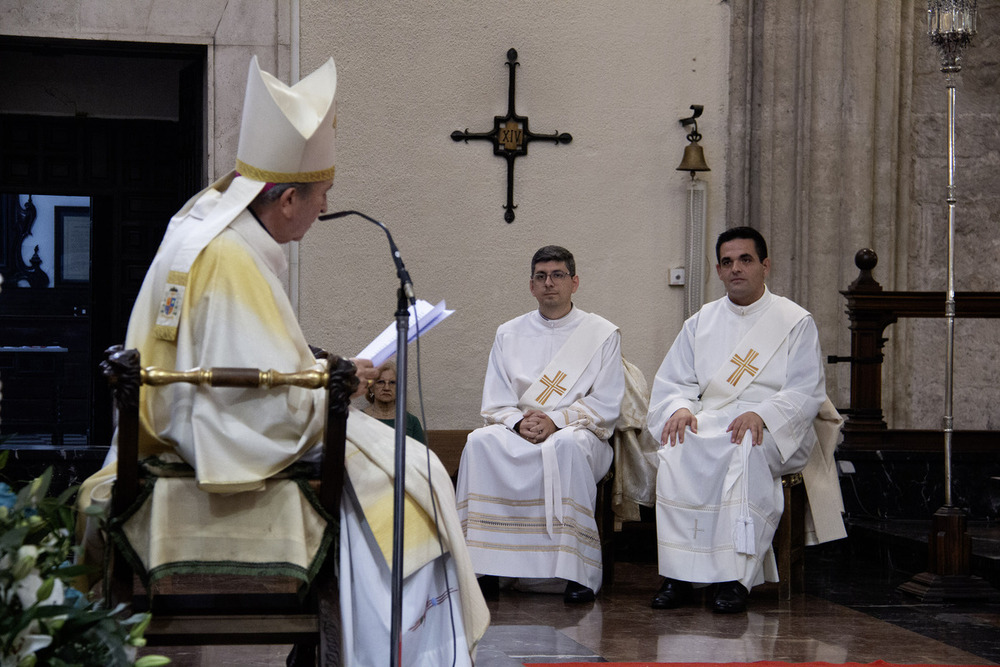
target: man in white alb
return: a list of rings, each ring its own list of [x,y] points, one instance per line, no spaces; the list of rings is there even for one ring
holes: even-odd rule
[[[803,469],[818,439],[812,425],[827,396],[817,329],[809,313],[791,301],[771,293],[764,283],[771,269],[766,244],[759,232],[746,226],[724,231],[716,241],[717,272],[726,289],[726,296],[707,305],[686,321],[658,371],[652,389],[647,427],[659,441],[656,508],[659,572],[665,578],[651,605],[666,610],[684,604],[692,595],[693,585],[716,584],[712,610],[721,613],[745,612],[749,589],[765,580],[777,580],[770,544],[784,505],[780,476]]]
[[[544,246],[532,258],[529,288],[540,307],[499,326],[489,360],[482,401],[482,414],[487,425],[470,433],[460,462],[457,491],[458,507],[473,565],[488,596],[496,594],[497,576],[519,578],[527,584],[542,580],[564,580],[564,601],[572,603],[593,601],[602,579],[601,551],[594,514],[597,483],[605,476],[613,459],[608,441],[618,418],[625,388],[619,334],[616,325],[574,306],[572,296],[580,286],[572,253],[560,246]]]

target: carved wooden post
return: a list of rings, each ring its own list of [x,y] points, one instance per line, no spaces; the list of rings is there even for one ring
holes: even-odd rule
[[[118,448],[117,477],[112,493],[110,517],[109,523],[118,522],[137,497],[139,488],[137,447],[139,427],[140,357],[138,351],[118,345],[105,350],[106,358],[100,367],[113,391],[118,416]],[[105,548],[110,552],[104,557],[113,559],[109,574],[107,566],[105,572],[105,597],[114,604],[131,602],[133,595],[133,569],[107,534]],[[109,531],[115,529],[109,525]]]
[[[324,352],[321,357],[329,360],[328,399],[328,411],[323,458],[321,465],[321,482],[320,502],[335,522],[340,520],[340,505],[345,473],[346,426],[351,396],[358,386],[359,382],[353,362]],[[342,625],[339,603],[340,596],[335,565],[337,559],[334,554],[329,554],[314,583],[316,590],[320,627],[318,648],[320,665],[341,665],[342,646],[340,640]],[[338,540],[334,542],[333,549],[339,549]]]
[[[872,308],[859,297],[880,293],[883,289],[871,274],[878,261],[876,253],[870,249],[861,249],[856,253],[855,264],[860,270],[858,278],[842,293],[847,299],[847,313],[850,319],[851,341],[851,355],[848,359],[834,357],[830,361],[851,361],[851,380],[850,385],[851,407],[844,425],[845,440],[850,438],[849,433],[884,431],[887,427],[881,407],[881,388],[884,339],[883,332],[887,326],[897,321],[896,316],[889,311],[879,308]]]

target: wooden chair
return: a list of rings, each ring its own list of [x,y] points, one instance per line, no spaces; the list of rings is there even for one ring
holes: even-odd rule
[[[776,559],[779,577],[778,596],[780,600],[789,600],[792,594],[804,593],[805,583],[805,527],[806,493],[802,473],[794,473],[783,476],[781,480],[784,497],[784,509],[773,539],[772,544]]]
[[[136,595],[136,573],[115,539],[110,542],[111,557],[105,579],[107,596],[113,603],[126,602],[138,610],[150,610],[154,617],[145,634],[149,645],[295,644],[295,665],[314,665],[318,649],[320,665],[339,665],[340,619],[335,567],[336,539],[305,597],[292,592],[243,593],[231,591],[152,595],[148,580],[143,582],[147,592],[142,596]],[[138,458],[139,412],[139,387],[144,384],[150,387],[182,382],[212,387],[268,388],[290,385],[327,390],[329,409],[318,482],[310,482],[326,514],[337,522],[343,484],[346,423],[350,397],[358,382],[351,362],[323,354],[329,361],[329,371],[307,371],[286,374],[249,368],[217,368],[177,372],[141,367],[138,351],[110,348],[101,367],[112,388],[118,411],[118,476],[113,491],[108,523],[110,532],[121,528],[120,518],[137,501],[142,485],[154,483]]]
[[[806,494],[802,473],[793,473],[781,477],[784,500],[784,509],[772,541],[779,576],[778,595],[779,600],[789,600],[792,595],[804,592],[805,584],[805,526]],[[614,583],[615,549],[615,522],[611,494],[611,481],[616,468],[612,464],[611,470],[598,487],[596,514],[600,534],[604,567],[603,586],[608,587]],[[626,522],[623,526],[648,535],[650,539],[655,540],[655,522]]]
[[[615,466],[614,461],[603,479],[598,483],[595,507],[595,520],[598,529],[602,559],[602,590],[608,590],[614,583],[615,553],[615,518],[612,506],[613,486],[613,481],[615,473]]]

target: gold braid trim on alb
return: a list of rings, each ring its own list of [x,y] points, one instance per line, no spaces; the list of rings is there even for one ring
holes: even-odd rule
[[[189,273],[174,270],[170,270],[168,274],[166,283],[181,286],[187,286]]]
[[[250,179],[267,183],[312,183],[334,178],[335,165],[323,170],[304,172],[277,172],[260,169],[237,159],[236,164],[236,170],[241,175]]]

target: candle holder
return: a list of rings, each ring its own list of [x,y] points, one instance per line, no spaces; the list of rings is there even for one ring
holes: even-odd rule
[[[976,33],[977,0],[928,0],[928,34],[932,43],[941,50],[941,70],[945,75],[948,98],[948,179],[946,200],[948,213],[947,234],[947,285],[945,307],[947,330],[945,357],[945,402],[943,419],[945,491],[944,505],[933,515],[928,544],[928,571],[919,574],[899,587],[900,591],[912,594],[927,602],[938,602],[948,600],[997,600],[999,595],[985,580],[971,575],[971,537],[967,531],[967,515],[964,509],[952,505],[952,493],[953,379],[955,324],[954,253],[956,203],[955,176],[956,170],[955,129],[956,123],[955,106],[956,98],[955,75],[962,69],[961,54]]]

